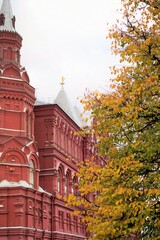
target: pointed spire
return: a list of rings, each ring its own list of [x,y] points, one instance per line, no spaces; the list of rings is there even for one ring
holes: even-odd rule
[[[3,0],[2,6],[0,12],[0,31],[10,31],[14,32],[16,31],[15,28],[15,16],[13,16],[12,10],[10,2],[10,0]]]
[[[62,86],[62,90],[65,83],[65,77],[63,76],[62,75],[60,85]]]
[[[77,109],[76,112],[70,101],[63,87],[62,87],[57,96],[54,102],[54,104],[56,104],[71,118],[78,126],[82,126],[82,122],[79,117],[80,115],[80,113],[78,117],[77,113]]]
[[[75,118],[73,116],[72,108],[73,110],[73,108],[67,95],[64,89],[65,88],[61,88],[61,89],[58,94],[54,102],[54,104],[56,104],[68,115],[71,119]]]

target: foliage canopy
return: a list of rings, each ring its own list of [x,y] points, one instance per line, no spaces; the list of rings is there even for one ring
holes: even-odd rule
[[[94,134],[97,139],[97,147],[99,156],[101,156],[107,161],[105,165],[97,164],[93,159],[85,160],[85,164],[81,164],[78,174],[80,180],[78,185],[80,198],[72,195],[69,197],[68,202],[75,206],[81,206],[88,229],[92,233],[90,239],[104,240],[111,239],[160,239],[160,129],[160,0],[122,0],[122,6],[123,22],[118,21],[110,30],[108,37],[112,39],[112,47],[113,53],[120,56],[121,67],[112,69],[114,75],[111,86],[112,90],[109,94],[101,93],[89,93],[83,100],[85,111],[91,111],[92,125],[86,130],[87,134]],[[92,193],[99,193],[91,197],[87,197]]]

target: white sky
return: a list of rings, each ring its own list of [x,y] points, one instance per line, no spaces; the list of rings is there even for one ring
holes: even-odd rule
[[[23,47],[21,51],[21,63],[26,69],[30,77],[30,82],[36,89],[36,95],[38,99],[49,101],[53,101],[60,89],[60,81],[62,74],[65,78],[65,90],[73,104],[77,98],[83,96],[86,88],[93,90],[107,91],[107,86],[109,85],[110,73],[109,66],[116,64],[115,56],[111,56],[110,43],[106,40],[107,30],[107,22],[112,24],[119,16],[116,10],[120,5],[120,0],[33,0],[11,0],[13,13],[16,17],[16,28],[18,32],[23,38]]]

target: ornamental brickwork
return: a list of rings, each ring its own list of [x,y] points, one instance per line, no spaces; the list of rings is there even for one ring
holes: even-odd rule
[[[21,66],[20,55],[20,51],[22,44],[22,38],[15,30],[15,17],[13,16],[9,0],[3,0],[2,7],[0,13],[0,240],[65,240],[80,240],[85,239],[86,233],[82,217],[73,215],[74,208],[66,205],[62,197],[76,192],[76,184],[79,180],[73,175],[77,170],[76,162],[84,159],[89,150],[85,145],[85,140],[80,136],[76,134],[80,129],[76,122],[57,104],[47,104],[35,105],[35,90],[30,84],[30,80],[26,70]]]

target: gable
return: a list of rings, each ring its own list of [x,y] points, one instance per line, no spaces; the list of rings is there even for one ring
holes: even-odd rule
[[[30,82],[29,77],[26,71],[22,73],[22,80],[27,81],[29,83]]]
[[[3,75],[10,77],[20,78],[20,74],[18,69],[12,66],[7,67],[3,72]]]
[[[5,149],[17,149],[22,150],[23,146],[24,148],[23,144],[14,137],[12,137],[8,139],[3,142],[1,142],[1,147],[3,145]]]

